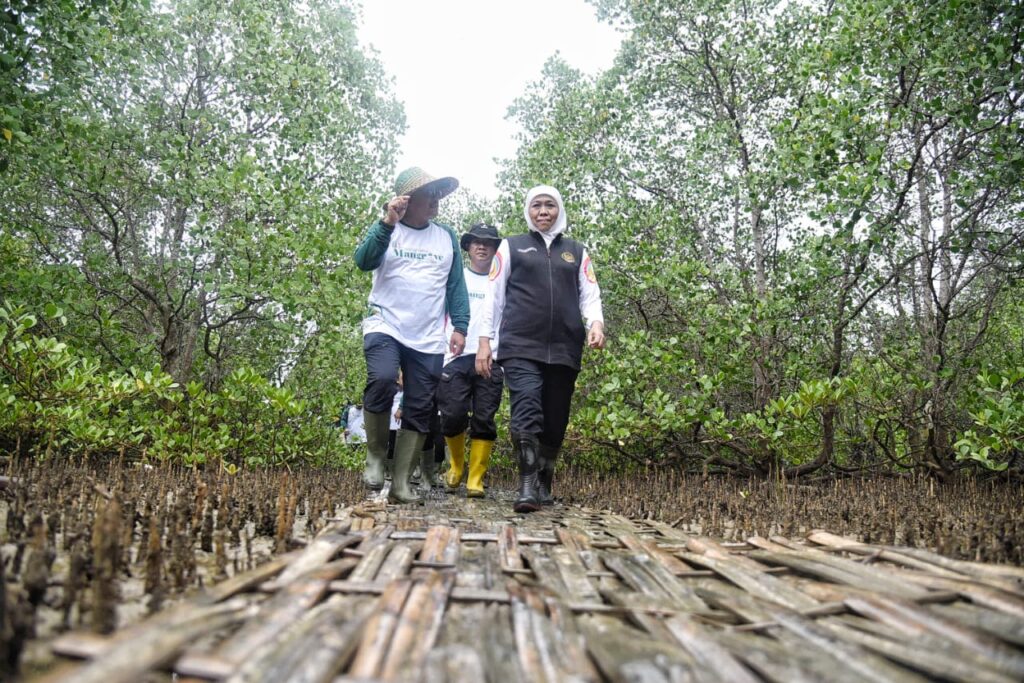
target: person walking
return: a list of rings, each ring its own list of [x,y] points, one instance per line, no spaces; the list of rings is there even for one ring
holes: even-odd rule
[[[361,444],[365,443],[366,437],[363,422],[363,411],[362,406],[350,404],[344,407],[342,411],[337,424],[343,431],[343,438],[346,444]]]
[[[373,273],[368,316],[363,320],[364,350],[367,367],[367,381],[364,392],[364,421],[367,437],[367,456],[363,479],[369,488],[379,490],[383,485],[390,411],[397,384],[398,372],[402,371],[404,390],[401,425],[395,438],[393,478],[388,500],[395,503],[417,503],[421,500],[409,485],[409,477],[428,433],[436,388],[446,350],[457,355],[463,352],[469,320],[469,306],[457,236],[452,228],[435,222],[440,199],[458,188],[458,181],[452,177],[435,178],[416,166],[402,171],[396,178],[393,198],[387,202],[384,217],[372,225],[353,256],[359,269]],[[452,323],[452,331],[447,340],[444,332],[446,313]]]
[[[470,321],[466,347],[462,355],[447,354],[438,389],[438,403],[441,415],[441,429],[448,447],[451,464],[446,476],[447,489],[452,494],[460,489],[466,463],[466,432],[468,426],[470,439],[469,468],[466,489],[466,497],[484,497],[483,481],[497,434],[494,418],[501,401],[503,374],[497,366],[487,378],[476,372],[475,361],[480,335],[481,308],[486,304],[489,285],[489,275],[493,259],[501,240],[497,228],[483,223],[476,223],[460,238],[460,246],[469,255],[469,265],[464,272],[470,304]],[[489,341],[493,354],[499,341],[495,338]]]
[[[496,253],[490,275],[489,303],[482,308],[481,331],[475,362],[480,375],[491,377],[494,368],[490,340],[501,336],[496,358],[504,373],[511,400],[511,434],[520,476],[519,492],[513,506],[516,512],[531,512],[553,503],[552,488],[554,468],[568,423],[571,400],[581,364],[584,343],[597,350],[605,346],[604,324],[600,292],[591,259],[584,245],[564,236],[567,220],[563,200],[556,188],[543,185],[528,190],[523,210],[529,232],[506,238]]]

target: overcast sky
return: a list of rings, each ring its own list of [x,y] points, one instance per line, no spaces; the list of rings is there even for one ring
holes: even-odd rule
[[[404,103],[408,126],[398,161],[398,169],[416,165],[436,176],[451,175],[477,194],[493,199],[497,194],[494,184],[498,167],[493,158],[513,157],[515,126],[504,118],[507,108],[529,83],[539,79],[544,61],[558,51],[570,65],[592,75],[611,66],[621,40],[621,33],[597,20],[594,9],[583,0],[365,0],[360,33],[362,43],[376,48],[387,71],[395,78],[395,94]]]

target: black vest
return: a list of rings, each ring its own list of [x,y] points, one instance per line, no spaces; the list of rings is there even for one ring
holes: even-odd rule
[[[523,358],[549,364],[566,365],[580,370],[586,332],[579,306],[580,298],[578,278],[583,256],[583,244],[558,234],[548,249],[540,233],[532,232],[506,238],[510,255],[505,304],[499,331],[498,359]]]

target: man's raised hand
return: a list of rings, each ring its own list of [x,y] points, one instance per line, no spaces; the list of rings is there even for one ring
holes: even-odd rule
[[[410,198],[407,194],[394,198],[389,201],[386,206],[386,214],[384,220],[386,224],[394,226],[404,217]]]

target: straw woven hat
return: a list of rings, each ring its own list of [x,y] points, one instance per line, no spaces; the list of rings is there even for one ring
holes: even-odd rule
[[[394,188],[396,196],[410,195],[415,192],[425,190],[434,194],[438,199],[442,198],[457,189],[459,182],[453,177],[435,178],[418,167],[412,167],[402,171],[396,178]]]

